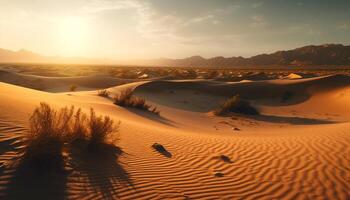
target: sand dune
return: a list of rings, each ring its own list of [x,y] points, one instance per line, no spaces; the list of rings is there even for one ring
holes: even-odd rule
[[[107,76],[92,76],[70,77],[48,77],[33,75],[24,74],[12,72],[8,71],[0,70],[0,81],[3,82],[21,86],[43,91],[54,92],[62,92],[69,91],[70,85],[76,85],[78,91],[85,90],[91,90],[110,87],[112,86],[124,84],[132,81],[133,80],[115,78]]]
[[[190,199],[350,199],[350,137],[349,133],[350,125],[350,77],[339,75],[305,79],[242,82],[186,81],[147,81],[112,87],[119,84],[119,80],[94,77],[83,77],[74,79],[87,88],[97,88],[104,87],[115,93],[126,87],[133,87],[136,95],[146,98],[149,103],[158,107],[161,112],[160,116],[133,109],[127,109],[114,105],[111,99],[99,97],[95,91],[48,93],[0,82],[0,198],[14,198],[25,197],[29,198],[36,186],[44,186],[45,180],[38,180],[32,185],[15,175],[15,170],[11,164],[22,147],[18,139],[25,133],[29,114],[40,101],[48,102],[55,107],[73,105],[88,110],[91,106],[99,113],[105,114],[121,121],[119,146],[124,153],[117,155],[112,159],[106,159],[90,156],[68,155],[68,163],[72,169],[70,173],[60,177],[52,177],[41,197],[56,194],[57,199]],[[261,110],[261,116],[251,117],[236,115],[229,117],[212,116],[211,111],[216,108],[226,99],[236,93],[249,100]],[[47,91],[60,91],[62,78],[42,79],[46,83]],[[171,155],[165,156],[150,147],[155,143],[161,143]],[[232,163],[220,159],[221,154],[231,158]],[[9,78],[9,83],[15,84],[13,79]]]

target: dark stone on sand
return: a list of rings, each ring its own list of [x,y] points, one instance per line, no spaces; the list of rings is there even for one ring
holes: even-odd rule
[[[215,176],[218,177],[223,177],[225,175],[223,173],[219,172],[215,173]]]
[[[172,157],[172,154],[168,151],[166,149],[163,145],[156,143],[155,142],[152,146],[152,148],[153,148],[160,153],[169,158]]]
[[[221,155],[220,158],[222,160],[225,162],[230,163],[232,163],[231,159],[227,156],[223,155]]]

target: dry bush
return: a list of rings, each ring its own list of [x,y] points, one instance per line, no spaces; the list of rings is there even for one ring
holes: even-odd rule
[[[131,88],[127,88],[123,90],[119,92],[119,94],[114,97],[114,104],[124,107],[130,107],[142,110],[150,111],[151,112],[159,115],[160,112],[157,108],[147,104],[145,100],[145,99],[134,96],[133,95],[133,91]]]
[[[82,112],[80,108],[74,113],[74,114],[72,119],[66,128],[70,130],[67,135],[66,140],[68,142],[73,143],[71,142],[86,140],[86,139],[88,136],[88,131],[87,122],[88,118],[86,114]]]
[[[250,102],[243,100],[238,96],[240,95],[235,95],[226,101],[214,114],[221,115],[231,112],[242,114],[251,115],[258,115],[259,113],[259,111],[250,104]]]
[[[107,116],[97,116],[92,108],[89,116],[82,112],[80,108],[75,111],[74,106],[62,108],[58,110],[53,109],[47,103],[40,103],[40,106],[35,109],[30,118],[29,123],[29,131],[24,141],[25,142],[24,155],[24,161],[28,161],[32,164],[37,165],[41,168],[48,168],[60,166],[63,161],[62,154],[63,148],[65,143],[73,143],[79,140],[88,142],[89,147],[103,143],[108,143],[113,133],[117,132],[117,129],[119,124],[115,125],[113,120]]]
[[[100,96],[108,98],[110,94],[110,92],[108,90],[104,89],[102,90],[98,90],[98,96]]]
[[[155,105],[154,107],[150,109],[150,113],[151,112],[155,114],[160,115],[160,110],[158,110],[158,109]]]
[[[69,90],[72,92],[76,91],[77,87],[77,86],[73,84],[74,85],[70,85]]]
[[[51,108],[48,104],[44,103],[40,103],[40,106],[35,109],[31,116],[29,120],[29,131],[25,139],[24,157],[24,161],[27,161],[31,164],[35,165],[40,168],[45,168],[50,169],[55,168],[61,166],[63,161],[62,154],[63,147],[65,140],[65,136],[68,134],[69,130],[66,125],[71,121],[74,109],[73,107],[69,108],[65,107],[57,111]]]
[[[125,106],[126,107],[130,106],[131,99],[133,96],[133,90],[131,88],[128,88],[121,90],[119,94],[117,94],[114,98],[114,104],[121,106]]]
[[[152,107],[150,105],[146,104],[146,103],[145,99],[137,97],[134,97],[130,98],[128,102],[130,108],[131,107],[136,108],[142,110],[148,110]]]
[[[88,124],[89,136],[90,145],[94,145],[104,143],[108,143],[111,138],[112,134],[118,131],[118,128],[119,124],[115,125],[113,120],[110,117],[106,116],[96,116],[96,114],[92,108],[90,111],[90,115],[88,120]]]
[[[73,119],[70,124],[67,125],[67,128],[70,130],[68,135],[67,140],[70,143],[80,142],[87,143],[89,149],[93,149],[98,146],[102,144],[107,144],[115,142],[116,136],[114,133],[117,133],[118,129],[120,123],[116,124],[114,122],[109,116],[97,116],[94,110],[91,107],[89,116],[86,114],[81,112],[81,109],[78,109],[74,115]],[[114,138],[111,136],[115,136]]]

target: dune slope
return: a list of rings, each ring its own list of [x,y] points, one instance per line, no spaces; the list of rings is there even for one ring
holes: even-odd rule
[[[350,99],[349,77],[341,76],[331,76],[310,79],[235,83],[224,83],[205,81],[157,81],[136,83],[110,88],[114,93],[124,87],[135,87],[135,94],[146,98],[150,104],[158,106],[161,111],[160,116],[114,105],[110,99],[97,96],[95,91],[68,93],[47,93],[8,84],[0,83],[0,174],[0,196],[4,198],[33,197],[35,190],[34,186],[42,186],[40,197],[50,197],[54,194],[57,199],[199,199],[350,199],[350,131],[349,114],[350,108],[347,103]],[[16,170],[11,164],[16,158],[21,147],[20,138],[26,131],[28,115],[40,101],[45,101],[56,107],[74,105],[86,111],[92,106],[98,113],[108,115],[121,122],[119,142],[115,143],[125,152],[112,160],[90,156],[76,156],[68,153],[67,163],[72,169],[68,174],[49,177],[50,184],[44,184],[45,180],[38,180],[32,185],[15,175]],[[236,115],[229,117],[218,117],[209,113],[234,92],[250,100],[261,110],[262,116],[252,117]],[[167,150],[168,154],[162,154],[151,147],[153,143],[162,144]],[[293,91],[293,96],[286,102],[280,102],[285,91]]]

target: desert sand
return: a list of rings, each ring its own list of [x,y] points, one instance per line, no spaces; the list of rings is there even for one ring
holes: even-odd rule
[[[0,91],[0,199],[30,199],[35,192],[52,199],[224,199],[350,199],[350,76],[336,75],[290,80],[278,80],[231,82],[219,82],[208,80],[179,80],[175,81],[157,80],[134,82],[121,85],[120,80],[102,77],[46,78],[11,73],[1,76]],[[11,163],[18,157],[18,153],[22,147],[21,138],[27,131],[29,115],[40,102],[46,102],[56,108],[73,105],[87,111],[92,107],[97,113],[107,115],[120,122],[119,139],[115,144],[122,149],[123,153],[112,161],[92,157],[86,162],[78,162],[71,154],[66,153],[68,174],[58,175],[48,180],[16,176],[14,167]],[[114,94],[126,87],[133,88],[135,95],[145,98],[149,103],[158,107],[160,115],[114,105],[111,99],[98,96],[95,88],[106,88]],[[253,117],[235,114],[224,117],[216,116],[211,112],[228,98],[237,93],[249,100],[260,109],[261,115]],[[159,153],[150,146],[155,143],[161,144],[169,151],[166,155]],[[85,91],[67,92],[68,85],[73,83]],[[31,89],[43,85],[43,91]],[[36,79],[38,85],[28,85]],[[281,99],[287,92],[289,97],[285,100]],[[223,159],[222,154],[230,159]]]

